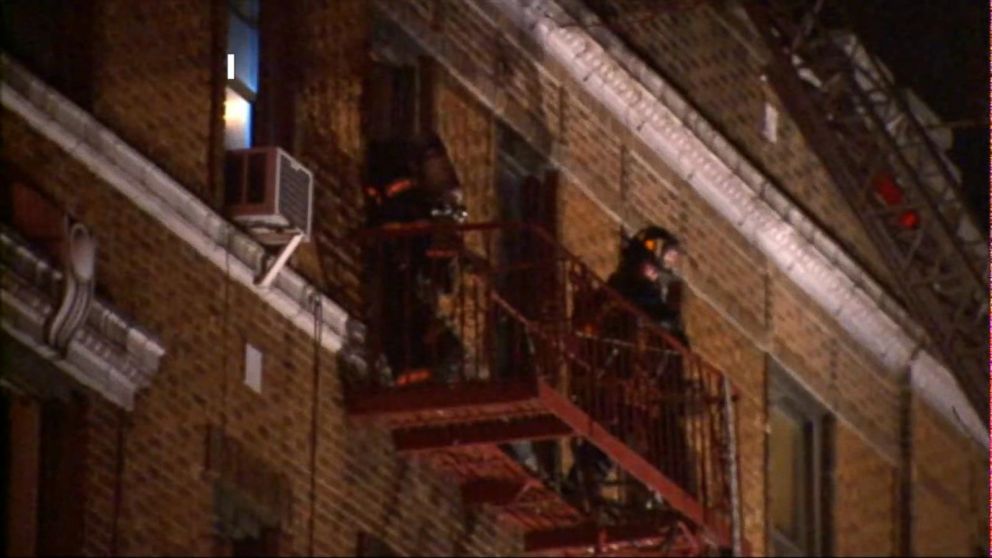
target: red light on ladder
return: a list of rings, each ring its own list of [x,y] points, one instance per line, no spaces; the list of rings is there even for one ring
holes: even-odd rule
[[[907,210],[901,214],[898,220],[899,225],[904,229],[914,229],[918,227],[920,220],[918,213],[913,210]]]
[[[871,181],[874,190],[885,203],[890,206],[900,204],[903,198],[903,191],[897,184],[892,176],[887,173],[882,172],[875,175]]]
[[[873,190],[881,200],[888,206],[893,206],[898,205],[903,202],[904,197],[904,193],[902,189],[897,183],[892,175],[886,172],[879,172],[873,176],[871,183]],[[910,209],[905,211],[900,214],[897,220],[898,226],[906,230],[916,229],[919,225],[920,219],[918,212]]]

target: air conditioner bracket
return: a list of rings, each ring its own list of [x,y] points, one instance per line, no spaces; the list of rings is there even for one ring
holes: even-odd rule
[[[283,248],[276,259],[260,278],[256,279],[256,285],[262,288],[268,288],[278,274],[288,261],[290,257],[297,248],[305,236],[301,231],[293,236]]]

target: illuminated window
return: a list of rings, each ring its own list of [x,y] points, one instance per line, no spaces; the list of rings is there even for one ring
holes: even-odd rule
[[[232,55],[234,64],[233,79],[228,79],[225,94],[224,112],[225,130],[225,148],[230,149],[246,148],[252,146],[252,114],[258,91],[259,59],[258,0],[232,0],[229,5],[227,52]]]
[[[224,108],[225,134],[225,148],[230,149],[239,149],[251,146],[251,126],[252,104],[229,87],[226,90]]]
[[[768,477],[769,513],[773,554],[777,556],[816,556],[828,553],[829,489],[830,454],[829,445],[829,417],[819,404],[807,394],[781,370],[773,370],[770,383],[769,404]]]

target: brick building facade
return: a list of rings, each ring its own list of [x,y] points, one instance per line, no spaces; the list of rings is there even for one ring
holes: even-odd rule
[[[231,13],[253,3],[174,0],[162,3],[98,0],[84,10],[53,0],[39,6],[7,1],[0,136],[4,185],[3,376],[9,493],[5,508],[7,550],[12,554],[291,554],[514,555],[526,550],[525,537],[492,507],[470,505],[460,488],[426,460],[398,452],[388,428],[348,415],[345,383],[363,368],[362,253],[356,237],[366,218],[362,192],[366,145],[378,126],[400,126],[375,101],[390,67],[413,74],[412,131],[435,130],[448,148],[473,222],[504,220],[520,204],[499,187],[509,160],[533,174],[555,171],[553,235],[601,279],[617,265],[621,235],[653,222],[675,232],[687,248],[685,320],[694,351],[728,376],[738,390],[736,435],[743,538],[753,555],[775,554],[795,544],[800,552],[846,555],[971,555],[987,547],[987,421],[970,408],[942,363],[905,348],[916,327],[887,295],[894,278],[761,75],[761,46],[740,14],[717,2],[673,11],[608,30],[583,3],[425,0],[263,2],[251,22],[261,37],[253,145],[279,145],[314,174],[313,230],[269,289],[253,283],[270,258],[252,235],[224,217],[225,99]],[[62,258],[65,218],[85,226],[96,242],[92,308],[67,346],[53,346],[43,333],[66,294],[72,267]],[[801,403],[800,459],[816,462],[791,490],[775,475],[790,426],[783,400]],[[255,391],[243,381],[247,345],[262,353],[262,386]],[[776,143],[760,135],[766,104],[782,113]],[[636,12],[637,1],[588,3]],[[842,290],[826,291],[812,277],[826,277]]]

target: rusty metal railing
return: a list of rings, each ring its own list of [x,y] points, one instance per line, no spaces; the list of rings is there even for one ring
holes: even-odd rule
[[[363,389],[402,389],[406,382],[424,380],[443,383],[478,382],[536,376],[568,398],[597,423],[656,468],[703,508],[706,519],[729,529],[732,515],[727,397],[723,374],[691,351],[626,300],[542,230],[522,224],[412,225],[364,231],[367,272],[367,360],[371,373],[365,376]],[[655,497],[622,475],[611,477],[614,504],[634,506],[643,519],[645,501]]]

